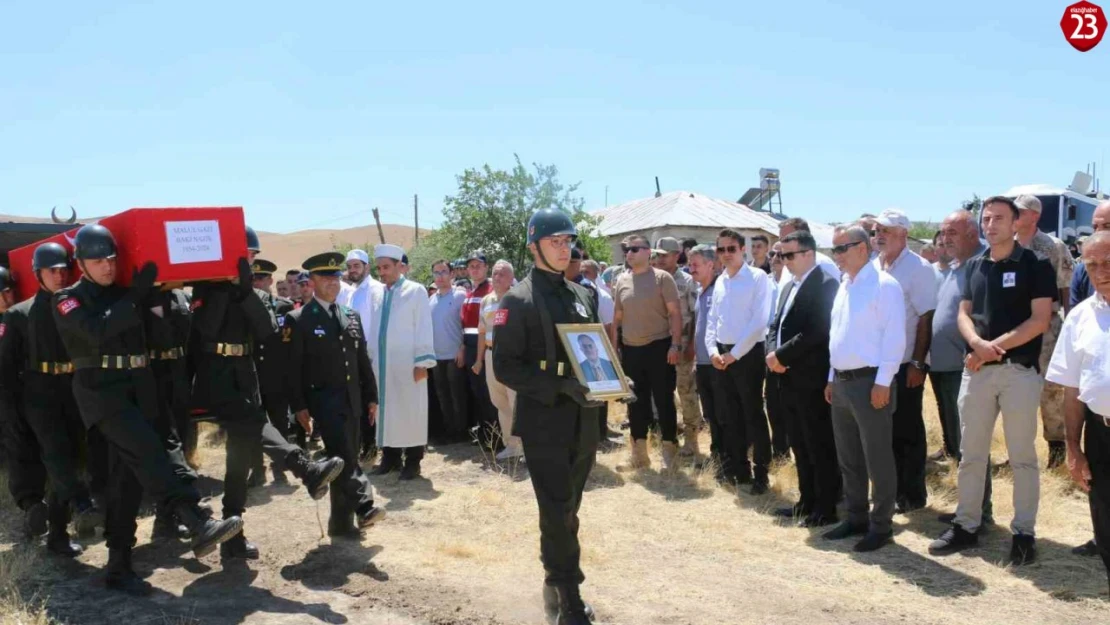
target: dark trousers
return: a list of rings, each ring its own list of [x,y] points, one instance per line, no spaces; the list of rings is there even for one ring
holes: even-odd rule
[[[65,505],[77,501],[90,501],[89,489],[79,475],[79,461],[85,437],[85,429],[72,392],[72,375],[51,375],[27,371],[24,375],[23,413],[35,436],[54,496]]]
[[[748,473],[748,447],[752,450],[751,462],[756,480],[766,480],[771,459],[771,445],[769,427],[763,406],[763,385],[766,368],[764,343],[760,342],[738,360],[720,373],[722,394],[726,402],[720,413],[723,432],[723,442],[731,476],[742,476]],[[734,346],[728,345],[718,345],[720,352],[725,353]]]
[[[959,458],[960,438],[960,429],[958,403],[959,390],[962,378],[962,370],[940,372],[930,371],[928,375],[932,386],[938,410],[939,419],[942,430],[945,451],[951,458]]]
[[[785,416],[781,400],[783,377],[784,376],[766,371],[765,394],[768,419],[770,423],[772,452],[775,457],[785,457],[789,455],[791,447],[790,435],[793,431],[793,427]]]
[[[792,383],[786,376],[780,376],[782,417],[790,426],[790,443],[795,457],[800,495],[798,514],[829,518],[837,517],[836,506],[841,490],[841,476],[838,463],[832,423],[830,405],[824,400],[824,387]]]
[[[105,536],[109,548],[130,548],[135,542],[135,520],[143,491],[149,493],[156,503],[170,510],[183,503],[194,504],[200,499],[194,487],[178,477],[158,433],[136,404],[104,417],[94,425],[108,443],[108,479]]]
[[[1089,502],[1096,544],[1110,581],[1110,427],[1105,426],[1102,419],[1088,409],[1084,433],[1084,452],[1089,463],[1092,478],[1090,483]]]
[[[897,402],[894,407],[892,438],[898,481],[896,501],[907,506],[916,507],[924,506],[927,502],[926,473],[927,441],[922,409],[924,385],[913,388],[907,387],[907,371],[909,364],[903,363],[894,379],[897,389]]]
[[[42,461],[39,447],[33,431],[20,410],[16,409],[0,416],[3,420],[3,447],[8,476],[8,489],[13,500],[21,510],[25,510],[35,503],[43,501],[45,496],[47,475]]]
[[[545,583],[549,585],[580,585],[585,579],[580,567],[580,547],[578,539],[579,522],[578,515],[587,478],[594,465],[598,445],[596,417],[592,411],[578,411],[565,416],[575,422],[575,437],[569,446],[552,445],[547,439],[522,436],[522,443],[539,510],[541,560],[545,571]]]
[[[217,408],[221,424],[227,433],[226,452],[225,489],[222,502],[224,519],[230,516],[241,516],[245,509],[247,494],[247,483],[248,475],[260,451],[270,457],[272,464],[284,470],[292,469],[291,462],[294,457],[304,453],[302,449],[288,442],[264,416],[260,407],[252,405],[249,410],[257,413],[253,416],[241,413],[231,413],[225,408]]]
[[[387,466],[394,467],[399,467],[405,464],[414,463],[418,466],[421,462],[425,453],[425,446],[414,446],[405,448],[393,447],[382,447],[382,463]]]
[[[609,406],[608,402],[604,402],[604,405],[598,409],[598,414],[599,440],[606,439],[608,438],[608,411]]]
[[[897,480],[892,447],[892,405],[898,400],[896,387],[891,389],[890,403],[880,410],[871,405],[871,392],[876,380],[874,373],[849,380],[835,380],[832,384],[832,422],[849,522],[858,526],[869,526],[870,531],[884,534],[891,531],[897,488]],[[869,501],[873,502],[869,516],[868,511]]]
[[[474,373],[472,368],[477,360],[477,335],[464,335],[465,371],[469,385],[472,414],[472,424],[480,427],[480,441],[484,444],[491,441],[496,441],[497,413],[489,395],[488,387],[485,376],[487,372],[484,366],[478,374]]]
[[[720,450],[721,446],[721,428],[719,411],[724,404],[724,400],[721,396],[720,377],[712,365],[706,365],[698,364],[695,371],[696,385],[702,409],[703,416],[708,424],[711,438],[710,445],[710,456],[721,466]]]
[[[109,483],[109,467],[110,445],[99,430],[94,427],[86,431],[86,467],[89,474],[89,486],[93,495],[98,497],[107,492]]]
[[[429,427],[433,436],[447,440],[459,440],[465,436],[467,424],[468,385],[467,370],[456,366],[454,359],[438,360],[431,375],[442,420],[430,422]]]
[[[346,390],[325,389],[308,393],[307,401],[316,426],[319,430],[328,457],[340,457],[344,462],[344,469],[330,486],[331,525],[349,525],[353,514],[374,504],[372,489],[358,462],[358,443],[360,417],[352,413]],[[365,420],[365,415],[361,415],[361,420]]]
[[[621,360],[625,373],[634,382],[634,390],[640,400],[628,406],[632,439],[637,440],[646,439],[653,420],[652,402],[657,409],[661,437],[664,442],[677,443],[677,413],[674,396],[677,382],[675,366],[666,362],[672,339],[666,338],[641,346],[623,345],[621,353]]]
[[[185,460],[185,450],[176,425],[188,417],[188,385],[185,364],[182,360],[158,360],[152,362],[152,368],[158,389],[158,413],[154,423],[155,429],[163,440],[176,474],[183,479],[191,481],[197,479],[197,475]]]

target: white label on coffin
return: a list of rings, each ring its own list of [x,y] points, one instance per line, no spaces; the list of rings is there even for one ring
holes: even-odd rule
[[[204,221],[178,221],[165,223],[168,255],[171,264],[181,264],[218,261],[222,260],[222,249],[219,224],[218,220],[206,220]]]

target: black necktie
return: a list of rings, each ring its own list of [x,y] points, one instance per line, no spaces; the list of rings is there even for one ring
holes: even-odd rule
[[[332,316],[333,324],[335,328],[337,337],[342,337],[342,327],[340,323],[339,315],[340,313],[338,309],[337,304],[332,303],[330,307],[330,311]]]

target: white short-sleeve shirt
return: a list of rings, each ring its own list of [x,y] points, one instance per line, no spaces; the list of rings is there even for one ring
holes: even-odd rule
[[[1077,305],[1065,319],[1046,373],[1046,379],[1057,384],[1079,390],[1079,399],[1092,411],[1102,416],[1110,416],[1110,307],[1101,295],[1096,294]]]

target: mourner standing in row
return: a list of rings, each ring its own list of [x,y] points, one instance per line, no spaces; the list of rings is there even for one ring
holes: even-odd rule
[[[558,625],[588,625],[592,612],[582,601],[578,587],[585,579],[580,567],[579,525],[578,514],[586,481],[595,461],[598,442],[597,411],[602,403],[586,399],[590,390],[575,379],[570,357],[556,334],[556,324],[598,323],[596,301],[586,288],[566,280],[563,274],[568,264],[577,232],[569,215],[555,209],[541,209],[529,219],[526,242],[535,262],[530,274],[506,294],[494,319],[493,371],[501,382],[518,394],[512,433],[521,438],[539,508],[540,550],[546,577],[543,590],[545,608]]]
[[[0,344],[0,390],[6,397],[22,399],[19,409],[34,433],[51,486],[48,501],[49,531],[46,548],[58,554],[74,558],[84,550],[71,540],[66,530],[72,510],[78,534],[90,534],[95,526],[102,523],[102,515],[93,504],[88,485],[81,477],[78,462],[85,444],[85,431],[73,393],[73,367],[55,323],[52,301],[53,294],[69,283],[70,262],[67,250],[59,243],[45,243],[34,249],[32,268],[40,286],[34,296],[8,309],[3,318],[3,340]]]
[[[384,512],[374,505],[373,490],[358,463],[358,443],[361,421],[373,419],[377,409],[378,395],[367,349],[366,336],[357,312],[337,303],[343,256],[335,252],[315,255],[302,264],[314,283],[314,300],[305,306],[288,314],[282,323],[280,339],[288,349],[288,387],[291,406],[299,423],[308,432],[319,430],[328,456],[342,460],[342,470],[331,487],[331,509],[327,534],[334,537],[355,537],[382,518]]]
[[[429,428],[431,437],[439,442],[447,444],[464,441],[466,436],[468,407],[468,380],[464,365],[462,310],[466,297],[466,290],[453,284],[451,264],[444,260],[439,260],[431,264],[436,292],[430,296],[429,305],[432,313],[433,329],[433,346],[437,362],[432,372],[433,381],[442,419],[440,423],[432,423]]]
[[[491,401],[497,409],[502,449],[494,458],[498,461],[505,461],[523,456],[519,437],[511,435],[515,399],[515,392],[498,381],[492,369],[493,339],[493,320],[500,305],[500,301],[512,286],[514,279],[513,267],[508,261],[498,260],[493,266],[492,277],[493,291],[483,298],[481,310],[479,342],[479,358],[474,367],[485,367]]]
[[[662,237],[657,242],[655,247],[665,253],[660,255],[660,268],[670,274],[674,280],[679,297],[678,301],[683,325],[680,358],[676,368],[676,389],[679,399],[683,421],[684,439],[680,454],[684,456],[695,457],[699,452],[698,437],[703,422],[697,393],[696,378],[694,371],[695,348],[693,344],[694,322],[694,309],[697,298],[697,284],[688,272],[680,270],[679,257],[683,252],[682,247],[678,240],[672,237]]]
[[[140,307],[156,283],[157,267],[150,261],[134,274],[130,289],[116,284],[116,245],[113,235],[103,225],[84,225],[75,236],[75,256],[84,276],[76,284],[53,293],[54,316],[65,347],[75,368],[72,389],[86,427],[98,429],[109,445],[109,480],[104,534],[109,552],[106,582],[109,588],[136,595],[149,594],[151,586],[135,574],[131,562],[139,505],[144,489],[154,501],[172,510],[193,535],[192,548],[198,558],[211,552],[217,545],[242,532],[242,519],[235,515],[216,523],[198,506],[199,494],[176,474],[163,441],[148,419],[158,413],[155,383],[148,365],[148,353]]]

